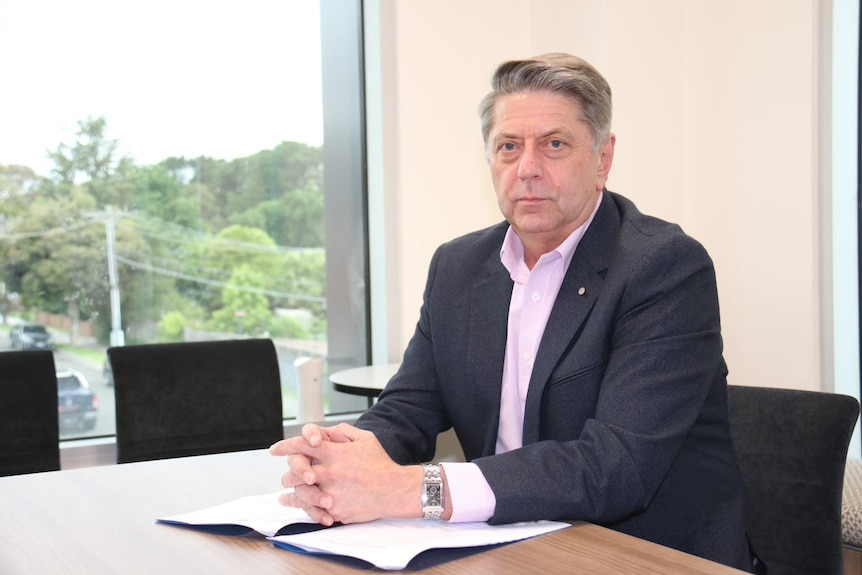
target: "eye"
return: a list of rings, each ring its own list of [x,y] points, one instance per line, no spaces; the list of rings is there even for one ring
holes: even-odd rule
[[[511,151],[515,149],[515,145],[514,144],[510,142],[506,142],[501,145],[500,148],[503,151]]]
[[[559,149],[565,146],[564,141],[555,139],[549,142],[549,146],[553,149]]]

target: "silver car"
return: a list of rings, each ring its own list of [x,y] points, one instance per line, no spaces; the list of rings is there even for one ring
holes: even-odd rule
[[[53,340],[51,335],[43,325],[32,323],[26,323],[13,326],[10,330],[9,335],[10,346],[12,349],[27,350],[54,350],[54,345]]]

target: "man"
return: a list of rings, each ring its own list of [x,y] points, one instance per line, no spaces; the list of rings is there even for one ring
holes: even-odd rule
[[[641,214],[630,201],[604,188],[613,160],[615,137],[611,132],[611,88],[590,64],[564,53],[501,64],[480,110],[487,157],[504,223],[458,238],[440,247],[432,259],[419,320],[400,369],[374,404],[353,426],[304,426],[302,435],[274,444],[272,454],[288,456],[289,470],[281,481],[294,492],[281,496],[283,504],[304,508],[319,523],[370,521],[385,516],[499,523],[546,519],[585,520],[749,571],[751,563],[745,532],[742,480],[732,454],[727,417],[726,378],[713,264],[702,246],[674,225]],[[468,462],[421,466],[433,457],[436,436],[453,426]]]

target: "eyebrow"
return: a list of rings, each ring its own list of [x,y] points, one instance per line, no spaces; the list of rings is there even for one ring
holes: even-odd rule
[[[560,128],[555,128],[540,134],[537,138],[541,140],[551,138],[555,136],[561,136],[571,140],[574,136],[571,131]],[[510,132],[500,132],[493,137],[491,141],[496,142],[502,140],[522,140],[523,137]]]

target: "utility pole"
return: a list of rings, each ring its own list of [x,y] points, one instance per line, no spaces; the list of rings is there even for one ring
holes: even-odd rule
[[[115,219],[113,206],[108,205],[106,208],[105,222],[106,226],[106,245],[110,294],[111,318],[110,345],[115,347],[124,345],[124,333],[122,329],[119,286],[116,260],[115,237]]]
[[[107,205],[103,212],[82,212],[82,214],[91,218],[104,221],[106,230],[106,251],[108,270],[110,294],[111,320],[110,343],[111,347],[124,346],[125,342],[124,334],[122,329],[121,316],[120,297],[116,257],[115,236],[116,213],[113,206]]]

